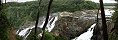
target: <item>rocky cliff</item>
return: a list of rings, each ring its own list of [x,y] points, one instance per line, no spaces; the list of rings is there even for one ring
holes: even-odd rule
[[[95,15],[93,12],[87,14],[86,12],[80,11],[78,12],[72,13],[66,12],[65,11],[63,16],[61,15],[60,19],[58,19],[58,21],[54,24],[56,24],[53,30],[52,29],[52,33],[56,35],[57,36],[64,36],[68,38],[68,40],[72,39],[78,36],[84,32],[88,30],[87,29],[95,22]],[[62,14],[64,13],[60,13]],[[92,15],[93,13],[94,15]],[[64,16],[65,15],[67,16]],[[88,16],[89,15],[91,16]],[[87,19],[86,20],[86,18],[87,18]]]

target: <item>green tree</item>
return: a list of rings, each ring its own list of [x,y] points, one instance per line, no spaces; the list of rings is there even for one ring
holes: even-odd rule
[[[116,34],[118,34],[117,30],[118,32],[118,15],[117,17],[118,13],[118,2],[117,4],[116,3],[115,13],[114,13],[112,18],[114,23],[115,23],[114,28]],[[115,1],[117,1],[117,3],[118,1],[118,0]]]
[[[8,30],[9,24],[7,19],[6,18],[4,13],[0,12],[0,40],[8,40]]]
[[[29,21],[33,21],[36,20],[36,17],[38,10],[39,12],[38,7],[39,7],[38,4],[39,6],[38,1],[33,1],[31,2],[20,3],[14,2],[8,2],[6,5],[7,8],[5,10],[8,20],[10,20],[10,24],[11,23],[15,26],[17,27],[15,28],[20,28],[17,26],[20,26]],[[57,12],[61,12],[65,11],[72,12],[81,10],[85,9],[89,10],[87,9],[93,9],[97,8],[96,5],[96,3],[90,1],[76,0],[54,0],[53,5],[52,3],[52,8],[51,12],[53,13]],[[47,15],[46,14],[47,12],[47,8],[48,2],[50,0],[46,1],[48,0],[43,0],[41,4],[41,8],[39,16]]]
[[[117,4],[114,6],[116,6],[115,10],[114,8],[115,12],[112,17],[112,19],[114,23],[114,28],[112,29],[112,33],[108,34],[111,36],[109,36],[109,40],[118,40],[118,3]],[[118,0],[116,0],[114,1],[117,1],[117,3],[118,1]]]

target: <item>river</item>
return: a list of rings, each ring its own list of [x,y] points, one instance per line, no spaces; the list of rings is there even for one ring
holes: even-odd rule
[[[23,40],[24,40],[28,37],[31,32],[33,28],[35,28],[34,24],[33,26],[29,26],[28,28],[24,28],[21,30],[20,28],[16,33],[16,34],[23,37]],[[58,20],[58,16],[50,16],[49,19],[49,21],[46,27],[46,31],[51,32],[51,31],[54,27],[55,26],[55,22]],[[40,20],[38,27],[41,28],[43,28],[43,26],[45,22],[44,18],[45,20],[45,17],[41,17],[41,18],[38,19],[42,19],[43,18],[43,21]]]
[[[91,38],[93,35],[93,31],[96,24],[95,22],[92,26],[91,24],[91,26],[88,30],[88,31],[73,39],[71,40],[91,40]],[[34,27],[35,29],[35,25],[32,25],[26,28],[20,29],[15,33],[18,35],[24,37],[24,40],[28,37],[31,32]],[[49,17],[49,21],[46,27],[46,31],[51,32],[51,31],[54,27],[55,26],[55,22],[58,20],[58,16],[56,15],[57,16],[52,15],[50,16]],[[39,20],[40,21],[38,27],[41,28],[43,28],[43,26],[45,22],[45,17],[40,17]],[[111,13],[108,9],[106,10],[105,11],[106,16],[110,16],[111,17],[113,12],[115,11],[111,10],[112,11]],[[40,19],[41,19],[42,20],[40,20]]]
[[[96,25],[96,23],[92,25],[88,30],[88,31],[80,35],[80,36],[73,39],[71,40],[91,40],[92,35],[93,37],[93,32],[94,28]]]

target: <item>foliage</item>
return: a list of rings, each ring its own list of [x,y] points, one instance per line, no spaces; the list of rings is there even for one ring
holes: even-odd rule
[[[54,40],[54,38],[52,34],[51,33],[45,32],[44,39],[45,40]]]
[[[5,12],[4,14],[1,10],[0,12],[0,40],[8,40],[8,28],[10,28],[10,25],[6,17]]]
[[[46,15],[47,11],[48,4],[49,0],[43,0],[40,7],[39,6],[38,1],[26,2],[24,3],[10,2],[4,5],[6,6],[3,6],[8,8],[4,9],[5,15],[6,17],[7,15],[6,19],[9,19],[5,21],[6,20],[2,20],[2,22],[6,22],[9,20],[9,21],[13,26],[14,24],[15,28],[19,28],[21,26],[25,24],[23,23],[26,23],[30,21],[30,22],[34,22],[36,20],[37,14],[38,13],[39,13],[39,17],[42,16]],[[51,13],[60,12],[67,11],[72,12],[81,10],[86,9],[84,10],[95,9],[97,8],[96,3],[90,1],[76,0],[54,0],[54,1],[51,7],[52,7],[51,12]],[[61,36],[56,36],[58,37],[51,35],[53,34],[47,33],[46,34],[46,38],[44,39],[49,40],[55,40],[53,39],[57,40],[55,39],[60,40],[58,39],[66,40],[66,38]],[[33,34],[31,37],[28,37],[33,39],[33,36],[32,38]],[[8,26],[7,23],[4,25],[7,26]],[[5,17],[1,17],[1,15],[0,14],[0,17],[3,18]],[[20,40],[19,37],[18,39]],[[4,30],[6,30],[5,28]]]
[[[36,34],[35,36],[35,28],[31,29],[32,31],[31,32],[26,39],[27,40],[34,40],[36,38],[33,38],[37,35],[39,34]],[[37,30],[37,33],[41,33],[41,29],[39,27]],[[39,40],[41,38],[37,36],[37,39],[35,40]]]
[[[118,34],[117,30],[118,32],[118,15],[117,17],[118,13],[118,3],[116,5],[115,12],[116,13],[114,13],[112,18],[114,23],[116,24],[114,25],[116,33]],[[116,0],[117,2],[118,2],[118,0]]]
[[[16,39],[18,40],[22,40],[23,37],[21,37],[18,35],[16,35]]]
[[[56,36],[49,32],[45,32],[45,35],[44,35],[44,40],[67,40],[67,38],[63,36]],[[34,40],[34,33],[33,33],[34,31],[31,32],[31,34],[27,38],[26,40]],[[41,36],[39,36],[37,37],[37,40],[40,40],[41,39]],[[40,32],[40,33],[42,33]],[[39,35],[37,34],[37,35]]]
[[[116,6],[115,10],[114,8],[115,12],[112,17],[113,23],[114,21],[114,26],[113,33],[109,34],[110,35],[109,38],[111,40],[118,40],[118,31],[117,33],[118,29],[118,3],[117,4],[114,6]],[[118,1],[118,0],[115,1],[117,1],[117,3]]]
[[[96,3],[89,1],[77,0],[67,0],[69,1],[66,0],[64,1],[54,1],[52,7],[53,7],[52,11],[53,9],[53,12],[58,12],[67,11],[72,12],[81,10],[85,9],[89,10],[92,9],[96,9],[97,7]]]
[[[110,33],[109,36],[109,40],[118,40],[118,35],[114,33]]]
[[[10,23],[11,23],[15,26],[16,26],[17,29],[19,25],[20,26],[21,26],[28,21],[35,21],[36,19],[36,17],[39,10],[40,16],[46,15],[48,5],[48,1],[50,0],[46,1],[48,0],[43,0],[40,7],[39,6],[38,1],[26,2],[24,3],[10,2],[6,4],[7,9],[6,7],[5,12],[7,13],[7,17],[10,21]],[[76,0],[54,0],[53,5],[52,3],[52,8],[51,12],[54,12],[52,13],[57,12],[67,11],[72,12],[84,9],[93,9],[97,8],[96,3],[90,1]]]
[[[14,30],[14,27],[9,21],[7,18],[6,11],[3,9],[7,8],[3,5],[2,7],[0,4],[0,40],[11,40],[11,39],[15,40],[16,39],[14,33],[13,34]]]
[[[45,34],[44,40],[66,40],[68,39],[64,36],[56,36],[51,33],[47,32]]]

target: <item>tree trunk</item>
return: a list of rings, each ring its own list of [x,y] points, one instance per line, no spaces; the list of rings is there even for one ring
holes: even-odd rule
[[[42,31],[43,29],[43,32],[41,40],[44,40],[45,33],[45,29],[47,25],[49,17],[51,6],[52,2],[54,1],[52,0],[49,1],[48,9],[45,21],[44,25]]]
[[[104,40],[108,40],[108,36],[107,29],[106,21],[104,9],[103,2],[103,0],[100,0],[100,5],[101,13],[102,21],[102,25],[103,29],[102,27],[103,32],[103,36]]]
[[[34,36],[35,34],[34,38],[36,38],[34,40],[38,39],[37,38],[37,28],[39,19],[40,7],[42,0],[39,1],[39,6],[38,10],[39,10],[37,14],[37,17],[35,27],[35,33]]]

